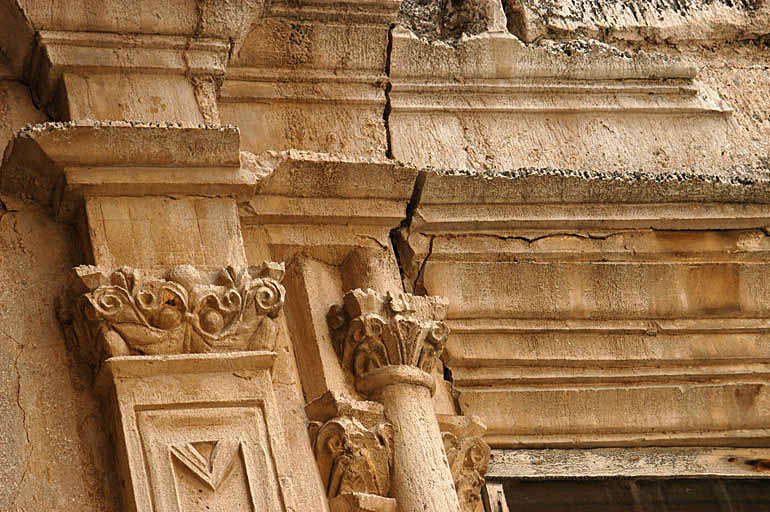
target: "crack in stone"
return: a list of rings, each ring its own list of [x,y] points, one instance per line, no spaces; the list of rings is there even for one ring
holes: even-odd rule
[[[414,293],[417,295],[427,295],[427,291],[424,286],[423,281],[424,275],[424,271],[428,261],[433,253],[433,247],[436,235],[431,235],[429,243],[428,252],[424,259],[422,260],[421,264],[414,281],[413,286]]]
[[[355,235],[359,238],[363,239],[367,239],[375,242],[378,246],[384,250],[386,250],[389,248],[375,237],[368,235]]]
[[[632,230],[626,230],[622,231],[614,232],[604,235],[596,235],[589,233],[579,233],[565,232],[549,233],[539,236],[531,238],[519,235],[497,235],[493,233],[446,234],[434,235],[419,233],[424,236],[432,236],[431,245],[433,238],[437,237],[449,239],[463,238],[486,237],[493,238],[505,241],[510,240],[515,240],[522,241],[528,244],[532,244],[545,239],[561,237],[567,237],[576,238],[584,240],[599,240],[597,241],[607,240],[613,237],[629,233]]]
[[[14,360],[13,366],[17,381],[16,386],[16,404],[21,413],[22,419],[22,426],[25,434],[26,442],[30,452],[25,458],[25,464],[19,482],[19,487],[23,484],[29,469],[32,453],[34,446],[31,441],[27,419],[27,413],[22,403],[21,397],[22,379],[22,375],[19,366],[19,361],[23,353],[24,345],[12,335],[5,331],[0,331],[1,334],[17,345],[18,352]]]

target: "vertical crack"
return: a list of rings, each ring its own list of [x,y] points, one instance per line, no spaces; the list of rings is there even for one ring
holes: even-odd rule
[[[398,226],[394,227],[390,232],[390,237],[392,249],[398,266],[404,290],[411,293],[415,292],[413,285],[409,281],[409,277],[403,265],[405,259],[402,255],[402,251],[406,251],[408,247],[406,246],[414,214],[420,202],[424,185],[427,177],[426,173],[420,172],[415,181],[412,195],[406,207],[405,217]]]
[[[396,24],[391,24],[388,30],[388,37],[386,54],[385,69],[386,80],[385,89],[385,107],[383,113],[383,117],[386,139],[386,157],[390,159],[394,159],[392,144],[392,138],[389,119],[391,111],[391,102],[390,93],[392,88],[392,84],[390,79],[391,73],[391,58],[393,39],[393,31]]]
[[[19,482],[19,487],[23,484],[29,469],[32,456],[32,450],[34,449],[29,432],[27,416],[27,412],[22,403],[21,397],[22,379],[22,375],[19,366],[19,362],[23,354],[24,345],[15,338],[6,332],[2,332],[3,335],[17,345],[18,351],[13,363],[13,368],[17,379],[16,386],[16,404],[20,411],[22,422],[22,427],[24,431],[27,446],[30,453],[25,455],[24,466]]]
[[[427,291],[424,286],[423,280],[424,276],[424,272],[426,265],[432,254],[433,250],[434,241],[436,237],[435,235],[431,235],[428,250],[428,252],[425,257],[422,261],[419,269],[413,283],[413,289],[415,295],[427,295]]]

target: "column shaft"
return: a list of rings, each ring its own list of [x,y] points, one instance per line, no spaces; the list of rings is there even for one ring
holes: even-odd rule
[[[460,508],[451,473],[447,463],[440,432],[433,406],[429,389],[421,385],[405,383],[399,383],[385,386],[379,393],[378,399],[383,403],[386,417],[394,426],[394,471],[392,485],[392,492],[397,501],[400,512],[459,512]]]

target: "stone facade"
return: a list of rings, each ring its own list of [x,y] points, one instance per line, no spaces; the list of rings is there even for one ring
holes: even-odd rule
[[[653,510],[707,503],[718,511],[768,508],[770,445],[770,283],[764,285],[770,259],[770,4],[761,0],[339,0],[44,0],[0,0],[0,334],[0,512],[61,511],[502,512],[520,510]]]

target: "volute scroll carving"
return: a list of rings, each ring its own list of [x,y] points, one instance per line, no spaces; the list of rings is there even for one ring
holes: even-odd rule
[[[485,482],[484,478],[490,462],[491,450],[488,444],[484,441],[482,436],[486,431],[486,426],[476,417],[438,415],[445,451],[452,475],[462,512],[483,512],[483,505],[481,497],[482,488]]]
[[[388,497],[390,490],[390,472],[391,474],[393,432],[390,424],[384,423],[368,428],[355,418],[344,416],[339,416],[325,422],[311,422],[309,430],[315,456],[329,499],[349,493],[361,493]]]
[[[432,371],[445,346],[449,333],[449,328],[443,320],[449,307],[447,301],[440,297],[415,296],[408,294],[382,294],[372,290],[355,289],[345,294],[343,304],[332,306],[327,316],[334,346],[344,368],[350,371],[358,378],[374,370],[391,365],[406,365],[416,367],[428,373]]]
[[[88,352],[97,360],[111,356],[141,354],[146,355],[219,352],[253,350],[274,350],[278,327],[275,320],[285,302],[285,290],[281,283],[284,272],[283,264],[265,263],[260,266],[237,270],[230,266],[214,272],[202,271],[190,265],[176,266],[161,277],[155,277],[137,269],[126,267],[110,272],[94,267],[77,267],[76,272],[80,282],[80,293],[72,301],[72,326],[80,342],[81,350]]]

